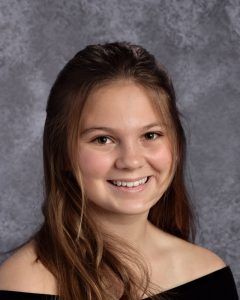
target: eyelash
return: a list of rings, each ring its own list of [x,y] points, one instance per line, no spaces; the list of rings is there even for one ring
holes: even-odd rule
[[[109,143],[103,143],[99,142],[101,138],[106,138],[110,140],[114,140],[112,138],[106,135],[101,135],[96,137],[90,142],[96,143],[101,145],[105,145]],[[153,141],[161,137],[162,135],[163,137],[163,133],[161,132],[156,132],[150,131],[152,132],[148,132],[144,134],[145,139],[146,137],[146,136],[150,134],[154,134],[156,136],[157,134],[157,137],[153,139],[147,139],[147,140]]]

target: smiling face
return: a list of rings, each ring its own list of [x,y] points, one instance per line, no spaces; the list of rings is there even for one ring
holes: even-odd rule
[[[145,88],[135,83],[123,80],[114,82],[99,88],[90,93],[82,113],[78,153],[79,165],[81,171],[84,188],[88,200],[95,207],[109,213],[129,215],[145,213],[160,199],[170,182],[170,177],[172,162],[172,151],[166,127],[154,108],[150,97]]]

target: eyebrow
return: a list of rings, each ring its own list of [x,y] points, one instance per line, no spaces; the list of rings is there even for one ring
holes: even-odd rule
[[[92,127],[84,129],[80,134],[82,136],[98,130],[106,131],[111,132],[113,132],[118,131],[116,129],[108,127],[100,126],[95,126],[97,127]],[[166,127],[166,124],[157,122],[153,123],[152,123],[145,126],[141,127],[141,130],[145,130],[149,129],[153,127],[159,126],[162,127]]]

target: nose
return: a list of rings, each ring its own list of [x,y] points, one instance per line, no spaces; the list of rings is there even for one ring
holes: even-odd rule
[[[121,169],[127,169],[131,170],[136,169],[143,167],[143,166],[145,162],[144,155],[143,155],[141,147],[137,147],[137,145],[132,145],[127,144],[129,145],[122,145],[119,150],[118,155],[116,159],[115,164],[116,168]]]

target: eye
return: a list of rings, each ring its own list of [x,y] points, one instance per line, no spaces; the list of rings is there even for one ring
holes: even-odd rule
[[[102,144],[102,145],[111,143],[113,141],[107,136],[99,136],[95,138],[92,140],[93,143]]]
[[[164,134],[160,133],[154,132],[149,132],[145,134],[144,137],[148,140],[155,140]]]

